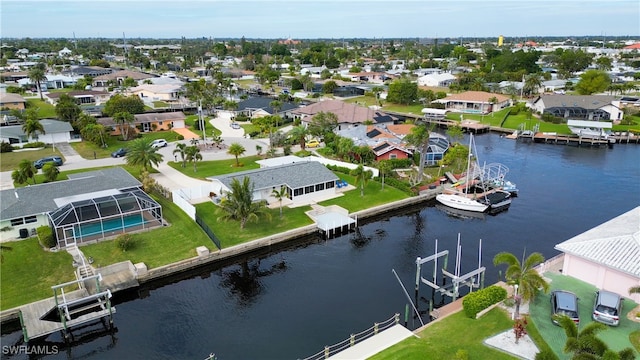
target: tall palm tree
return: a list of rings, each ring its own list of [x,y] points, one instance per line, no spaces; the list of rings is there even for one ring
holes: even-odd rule
[[[34,67],[29,71],[28,76],[31,81],[35,82],[41,100],[43,100],[43,96],[41,86],[41,82],[46,80],[46,76],[44,68],[44,65],[37,64],[39,65]]]
[[[43,172],[45,179],[46,182],[55,182],[60,172],[59,167],[52,163],[48,163],[43,166]]]
[[[390,173],[392,169],[392,165],[390,161],[384,160],[379,162],[378,163],[378,169],[382,178],[382,189],[384,189],[385,181],[385,176],[389,174]]]
[[[254,186],[248,177],[244,177],[241,183],[237,178],[232,179],[231,184],[231,192],[222,200],[221,205],[224,214],[220,218],[223,220],[236,220],[240,222],[240,229],[244,229],[247,222],[252,221],[257,221],[259,216],[263,215],[269,217],[270,215],[267,211],[264,201],[254,202],[253,199]]]
[[[113,119],[115,123],[119,124],[120,128],[120,132],[124,140],[129,139],[128,129],[130,124],[134,121],[135,117],[128,112],[124,111],[123,112],[119,112],[113,115]]]
[[[279,190],[277,189],[273,189],[271,195],[275,197],[279,202],[280,212],[280,217],[282,218],[283,213],[282,212],[282,200],[288,197],[288,189],[286,186],[282,186]]]
[[[364,187],[368,181],[372,176],[372,174],[371,170],[364,170],[364,168],[362,165],[358,165],[357,169],[352,170],[350,174],[356,178],[356,183],[360,188],[360,196],[364,196]]]
[[[156,148],[152,147],[152,141],[144,138],[133,140],[130,146],[125,159],[127,164],[133,166],[141,166],[146,171],[153,166],[157,166],[161,163],[163,158],[162,154],[158,153]]]
[[[526,75],[525,80],[523,86],[523,90],[525,94],[529,95],[533,93],[537,93],[540,88],[542,84],[539,74],[531,74],[527,76]]]
[[[33,183],[35,184],[35,175],[37,174],[37,170],[31,161],[24,159],[18,164],[18,168],[12,172],[12,180],[19,184],[27,183],[29,179],[33,179]]]
[[[193,162],[194,170],[194,172],[198,172],[197,171],[196,163],[202,160],[203,158],[199,148],[196,146],[190,146],[185,149],[186,161],[191,162]]]
[[[538,289],[542,288],[545,293],[548,292],[549,286],[547,282],[538,272],[535,268],[537,265],[543,263],[545,259],[541,253],[535,252],[530,255],[525,259],[523,253],[523,264],[513,254],[506,252],[499,252],[493,259],[494,265],[506,264],[507,268],[505,272],[505,277],[508,283],[512,285],[518,285],[518,293],[516,299],[515,317],[519,318],[519,310],[520,300],[529,301],[533,299],[537,293]]]
[[[236,167],[239,167],[240,165],[238,157],[245,153],[246,149],[240,144],[238,143],[234,143],[230,145],[228,150],[227,153],[231,155],[234,155],[236,160]]]
[[[22,126],[23,131],[27,137],[28,138],[34,138],[38,133],[42,134],[46,134],[43,126],[38,119],[27,118]]]
[[[430,133],[428,127],[423,123],[412,128],[409,134],[405,137],[405,141],[410,144],[416,147],[420,154],[419,163],[419,167],[417,180],[418,184],[422,182],[427,151],[428,150]]]
[[[273,100],[275,101],[271,101],[269,104],[270,107],[273,108],[273,115],[279,117],[278,113],[282,107],[282,102],[278,100]],[[276,118],[276,122],[275,127],[277,128],[278,126],[278,122]]]
[[[173,151],[174,156],[175,155],[178,154],[181,156],[182,164],[183,169],[186,165],[186,153],[187,145],[183,143],[178,143],[177,142],[176,147]]]
[[[294,127],[290,130],[288,134],[290,138],[293,141],[299,144],[302,150],[305,150],[306,138],[307,135],[309,135],[308,129],[303,125],[299,125],[299,126]]]
[[[557,323],[563,328],[567,337],[563,351],[566,353],[572,353],[572,359],[578,360],[603,359],[610,359],[631,360],[635,359],[634,350],[630,348],[626,348],[618,352],[611,350],[606,343],[597,337],[598,332],[607,329],[606,325],[598,322],[592,322],[588,324],[579,332],[578,327],[574,321],[566,315],[556,316]]]

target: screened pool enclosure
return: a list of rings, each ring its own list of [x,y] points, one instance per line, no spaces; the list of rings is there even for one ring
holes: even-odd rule
[[[162,211],[161,206],[140,189],[134,189],[128,191],[70,202],[54,211],[48,214],[51,225],[59,247],[62,247],[98,240],[128,232],[152,228],[162,225]]]

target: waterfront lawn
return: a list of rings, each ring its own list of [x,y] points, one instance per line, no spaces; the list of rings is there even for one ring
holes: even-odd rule
[[[46,101],[40,100],[39,95],[37,98],[33,98],[27,99],[27,107],[33,107],[38,109],[38,116],[40,119],[47,118],[54,119],[58,117],[55,111],[55,106],[48,103]]]
[[[134,243],[133,247],[125,252],[121,251],[113,240],[100,242],[96,244],[82,246],[81,249],[87,257],[93,257],[95,267],[105,266],[119,262],[129,260],[133,263],[144,262],[149,269],[154,268],[196,256],[196,247],[205,246],[211,250],[216,249],[215,245],[202,230],[184,212],[169,200],[156,196],[152,197],[161,204],[164,218],[170,225],[162,228],[132,234]]]
[[[55,252],[49,252],[42,249],[36,237],[13,242],[6,242],[2,244],[2,261],[0,265],[1,280],[0,285],[0,309],[4,310],[53,296],[51,286],[74,280],[73,257],[65,251]]]
[[[468,358],[477,359],[514,359],[514,357],[484,345],[483,340],[512,328],[512,322],[505,311],[497,307],[478,319],[471,319],[465,316],[464,311],[451,315],[417,333],[419,337],[411,337],[369,358],[370,360],[413,359],[427,360],[452,359],[463,358],[456,355],[458,351],[464,351],[468,354]]]
[[[308,206],[304,206],[293,208],[283,206],[283,215],[280,219],[279,208],[269,209],[270,219],[262,217],[257,222],[250,222],[246,223],[245,228],[241,230],[239,221],[231,220],[226,221],[218,219],[224,214],[221,208],[211,202],[196,204],[196,210],[198,214],[212,230],[220,241],[223,249],[232,246],[301,227],[313,224],[313,221],[304,213],[312,209]]]
[[[410,196],[403,191],[386,184],[383,190],[380,182],[369,180],[364,189],[364,196],[360,196],[360,188],[356,185],[354,176],[339,173],[335,174],[352,186],[356,186],[356,188],[351,190],[345,191],[343,196],[318,203],[323,206],[336,205],[340,206],[346,209],[351,213],[384,204],[404,199]]]
[[[178,154],[178,162],[170,161],[167,163],[173,168],[188,176],[201,179],[204,179],[211,176],[220,175],[244,171],[256,169],[261,167],[255,162],[264,158],[257,156],[242,157],[238,159],[239,163],[243,166],[237,167],[235,158],[222,160],[208,161],[201,161],[197,163],[197,171],[194,173],[193,164],[187,163],[183,169],[182,162]]]
[[[25,150],[2,153],[1,157],[0,166],[0,171],[12,171],[18,168],[18,164],[23,160],[26,159],[30,161],[34,161],[40,158],[47,156],[55,155],[62,156],[60,152],[56,149],[55,151],[50,147],[40,149],[36,150]]]

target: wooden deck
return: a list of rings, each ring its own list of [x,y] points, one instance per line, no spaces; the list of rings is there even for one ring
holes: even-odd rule
[[[517,139],[528,139],[538,143],[543,143],[567,145],[582,146],[610,146],[614,144],[607,139],[601,139],[583,138],[576,136],[558,134],[552,133],[537,132],[535,133],[530,133],[526,135],[519,135]]]

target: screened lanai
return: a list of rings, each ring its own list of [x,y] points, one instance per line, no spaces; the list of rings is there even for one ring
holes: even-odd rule
[[[51,225],[59,247],[63,247],[98,240],[128,232],[162,226],[162,211],[161,206],[140,189],[122,192],[69,202],[52,212],[48,213]]]

